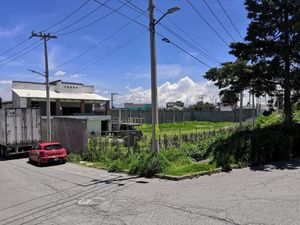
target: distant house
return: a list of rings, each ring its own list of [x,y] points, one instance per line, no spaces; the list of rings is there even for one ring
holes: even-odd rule
[[[59,116],[79,114],[102,114],[106,115],[108,110],[109,104],[109,99],[101,96],[94,93],[94,86],[90,85],[85,85],[80,83],[64,82],[60,80],[50,82],[50,90],[51,112],[51,116]],[[46,115],[46,87],[45,83],[32,82],[16,81],[12,81],[12,107],[19,107],[23,108],[28,107],[36,107],[40,108],[42,117]]]

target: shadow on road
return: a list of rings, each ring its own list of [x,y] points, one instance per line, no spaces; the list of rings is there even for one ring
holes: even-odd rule
[[[0,161],[4,161],[13,160],[20,159],[28,157],[28,153],[24,153],[20,154],[12,155],[4,157],[0,157]]]
[[[265,171],[267,172],[273,170],[291,170],[300,169],[300,159],[294,159],[286,162],[282,162],[274,163],[267,165],[263,165],[250,167],[251,170],[256,171]]]

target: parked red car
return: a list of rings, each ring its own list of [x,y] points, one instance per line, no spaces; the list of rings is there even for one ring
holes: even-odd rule
[[[35,148],[29,151],[29,161],[32,162],[34,161],[38,163],[39,167],[40,166],[47,163],[54,162],[58,162],[65,163],[67,160],[67,154],[66,149],[62,147],[62,145],[58,142],[45,142],[47,143],[42,143],[38,144]]]

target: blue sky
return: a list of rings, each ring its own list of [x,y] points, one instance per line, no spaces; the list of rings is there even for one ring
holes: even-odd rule
[[[116,13],[107,16],[103,19],[99,19],[112,11],[99,5],[96,1],[91,0],[71,17],[51,29],[59,37],[48,42],[50,70],[51,80],[61,79],[67,81],[80,82],[95,85],[96,92],[101,95],[108,96],[110,92],[117,92],[121,95],[128,97],[124,99],[129,102],[129,92],[142,90],[143,96],[150,86],[150,68],[149,35],[145,27],[139,25]],[[14,0],[8,1],[0,0],[1,7],[0,12],[0,54],[29,37],[31,31],[42,31],[55,24],[83,4],[87,0],[54,0],[48,1],[34,0],[20,1]],[[195,45],[200,46],[220,62],[235,60],[228,52],[229,48],[222,41],[188,4],[186,0],[155,0],[156,9],[154,15],[158,18],[169,8],[177,6],[181,9],[173,14],[169,15],[160,22],[167,27]],[[156,39],[158,74],[158,85],[161,86],[167,83],[174,85],[187,76],[195,84],[206,83],[202,76],[208,69],[189,55],[170,44],[164,43],[158,35]],[[0,57],[0,94],[5,98],[10,98],[6,90],[10,80],[43,81],[43,78],[28,72],[27,69],[32,69],[43,72],[44,70],[43,45],[39,46],[27,54],[10,63],[2,65],[10,60],[4,60],[21,49],[38,41],[33,38],[14,50]],[[225,8],[241,34],[245,35],[248,22],[243,0],[219,0]],[[127,0],[99,0],[114,9],[121,7],[120,12],[131,18],[135,18],[140,23],[148,27],[148,17],[129,8],[128,4],[122,7],[121,2]],[[229,44],[231,39],[218,23],[202,0],[189,0]],[[195,50],[191,48],[158,24],[156,30],[189,53],[210,66],[219,65],[206,59]],[[206,0],[217,16],[222,21],[236,41],[241,40],[238,34],[231,25],[216,0]],[[60,67],[58,66],[75,57],[98,42],[102,42],[91,51],[71,62]],[[147,13],[148,0],[132,0],[131,2]],[[64,28],[93,10],[99,7],[94,13],[67,29]],[[98,19],[98,22],[90,26],[70,34],[60,35],[81,27]],[[142,34],[135,41],[116,51],[125,42],[138,34]],[[122,30],[111,38],[106,38],[111,34],[126,25]],[[92,66],[85,68],[90,62],[95,62]],[[111,52],[115,52],[109,56],[105,56]],[[198,43],[193,42],[190,37]]]

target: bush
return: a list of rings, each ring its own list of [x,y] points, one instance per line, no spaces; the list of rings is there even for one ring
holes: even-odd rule
[[[109,164],[108,168],[108,172],[123,172],[124,170],[124,162],[119,159],[113,161]]]
[[[131,162],[129,172],[131,174],[135,174],[147,177],[152,177],[156,174],[163,172],[167,167],[169,165],[169,161],[166,159],[164,155],[157,153],[153,153],[143,152],[134,157]]]
[[[70,153],[69,155],[68,153],[67,160],[70,162],[78,163],[83,160],[82,159],[82,158],[80,154]]]
[[[292,157],[300,157],[300,125],[296,125],[289,127],[282,125],[273,125],[263,128],[259,128],[252,130],[246,129],[248,130],[237,131],[227,138],[222,138],[213,144],[210,149],[212,151],[215,162],[224,169],[229,169],[231,164],[251,165],[251,166],[286,160]]]
[[[261,115],[257,117],[256,122],[256,126],[259,128],[263,128],[272,125],[279,124],[283,122],[283,118],[282,114],[279,114],[275,112],[267,116]]]

